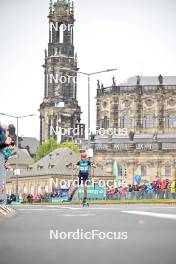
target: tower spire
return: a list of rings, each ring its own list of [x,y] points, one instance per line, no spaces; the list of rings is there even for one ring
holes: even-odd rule
[[[51,0],[50,1],[49,5],[50,15],[52,15],[53,9],[53,1]]]
[[[40,106],[40,141],[43,142],[52,136],[50,132],[52,127],[56,132],[56,127],[69,128],[75,128],[80,121],[81,109],[78,104],[77,97],[77,57],[74,51],[74,20],[72,0],[49,0],[49,17],[48,15],[49,23],[49,40],[47,53],[45,50],[44,77],[44,96],[43,101]],[[74,135],[70,134],[62,136],[62,141],[71,140]]]
[[[74,2],[72,2],[72,6],[71,11],[74,16]]]
[[[66,3],[66,0],[57,0],[57,3]]]

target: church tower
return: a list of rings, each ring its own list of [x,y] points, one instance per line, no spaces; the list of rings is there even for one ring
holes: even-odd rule
[[[67,130],[75,128],[80,121],[81,110],[77,100],[77,56],[74,51],[74,21],[75,23],[74,14],[74,5],[68,0],[58,0],[54,3],[50,0],[49,23],[49,37],[48,50],[45,50],[44,77],[44,98],[42,103],[40,106],[40,142],[43,143],[49,138],[54,136],[56,131],[60,128]],[[62,141],[68,140],[74,137],[69,133],[62,137]]]

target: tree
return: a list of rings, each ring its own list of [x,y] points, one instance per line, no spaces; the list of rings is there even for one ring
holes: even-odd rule
[[[65,142],[61,144],[58,144],[58,147],[61,148],[66,148],[66,147],[77,153],[80,153],[80,148],[73,142]]]
[[[46,141],[46,142],[41,145],[40,145],[38,149],[35,157],[35,161],[37,161],[44,157],[56,149],[61,148],[69,148],[77,153],[81,152],[80,151],[79,147],[73,142],[66,142],[59,144],[57,143],[56,139],[52,138],[50,138],[50,139]]]

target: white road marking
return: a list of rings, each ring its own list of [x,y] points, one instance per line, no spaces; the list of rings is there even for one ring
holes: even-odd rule
[[[60,218],[60,216],[69,217],[74,217],[76,215],[68,214],[64,214],[62,215],[58,215]]]
[[[155,217],[159,218],[168,219],[176,220],[176,214],[171,214],[155,213],[151,212],[139,211],[120,211],[123,213],[133,214],[147,216]]]
[[[77,206],[60,206],[54,205],[52,206],[43,206],[39,208],[36,206],[23,208],[19,208],[18,206],[17,210],[22,211],[62,211],[70,210],[77,211],[81,211],[85,212],[86,209],[88,211],[86,212],[95,211],[118,211],[122,212],[122,210],[126,212],[127,211],[132,212],[133,206],[124,205],[122,206],[117,206],[119,207],[114,206],[110,207],[111,206],[105,207],[103,207],[94,205],[87,208],[83,208],[82,205],[75,207]],[[141,207],[143,206],[137,206],[139,207],[135,207],[135,211],[143,212],[145,210],[152,211],[156,209],[174,209],[172,213],[175,213],[176,211],[176,206],[147,206]]]
[[[16,210],[23,211],[53,211],[62,210],[62,211],[67,209],[68,210],[83,210],[81,211],[90,210],[107,210],[105,211],[113,210],[117,210],[119,211],[123,209],[121,208],[115,208],[114,206],[114,208],[95,207],[91,207],[83,208],[82,206],[80,207],[71,207],[67,206],[55,207],[51,208],[47,206],[47,207],[39,208],[33,207],[35,208],[19,208]]]
[[[82,207],[84,206],[78,207],[66,207],[68,206],[65,207],[61,206],[63,207],[59,207],[63,209],[78,210],[122,210],[122,208],[110,207],[90,207],[92,206],[84,208]]]
[[[48,208],[61,208],[59,206],[55,205],[49,205],[44,207]]]
[[[84,217],[89,216],[95,216],[95,214],[80,214],[78,215]]]
[[[0,213],[1,213],[6,216],[7,214],[5,211],[0,209]]]
[[[135,209],[176,209],[176,206],[174,205],[172,206],[151,206],[145,207],[147,206],[143,207],[138,207]]]
[[[58,208],[57,209],[51,208],[52,209],[46,208],[48,209],[44,208],[35,208],[37,209],[31,208],[27,208],[29,209],[23,208],[19,208],[18,211],[59,211],[57,210],[62,211],[60,210],[64,211],[62,209]]]
[[[64,209],[77,210],[81,210],[83,208],[76,207],[62,206],[60,208]]]
[[[62,215],[57,215],[60,217],[61,216],[63,216],[66,217],[64,216],[69,217],[82,217],[95,216],[95,214],[64,214]]]

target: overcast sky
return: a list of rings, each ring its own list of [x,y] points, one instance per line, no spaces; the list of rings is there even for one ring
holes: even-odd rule
[[[176,65],[176,0],[83,0],[81,1],[75,0],[75,50],[78,54],[78,65],[81,71],[92,72],[114,67],[119,69],[115,74],[118,83],[130,77],[140,74],[147,75],[175,75]],[[0,89],[1,95],[0,112],[15,115],[37,114],[36,117],[25,118],[20,120],[19,131],[19,135],[39,137],[39,117],[38,110],[44,94],[44,77],[42,65],[44,61],[44,49],[47,48],[48,38],[48,6],[49,0],[0,0]],[[95,107],[96,83],[98,78],[105,85],[111,85],[112,81],[112,73],[106,73],[92,78],[91,83],[91,96],[92,100],[91,125],[95,127]],[[86,77],[82,76],[78,78],[78,99],[83,111],[82,122],[87,123],[87,99],[85,95],[87,91],[87,81]],[[13,119],[0,116],[1,123],[16,123]]]

